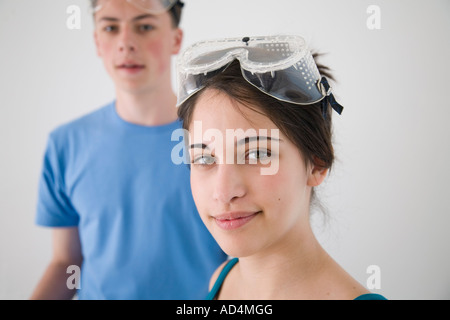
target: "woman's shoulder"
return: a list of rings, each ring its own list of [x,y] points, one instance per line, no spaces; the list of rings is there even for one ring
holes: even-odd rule
[[[213,287],[219,276],[219,275],[225,266],[229,261],[229,260],[225,261],[213,272],[213,273],[210,279],[209,285],[209,289],[210,291]]]
[[[233,266],[238,262],[238,258],[233,258],[225,261],[215,270],[210,279],[209,288],[209,290],[211,290],[219,279],[222,283],[226,275]],[[221,279],[218,278],[220,277]]]
[[[220,265],[217,269],[213,274],[210,281],[210,290],[206,298],[206,300],[212,300],[217,299],[217,297],[221,289],[223,283],[229,272],[238,261],[238,260],[239,259],[235,258],[234,259],[228,260]]]
[[[371,292],[368,290],[345,270],[333,259],[330,257],[322,270],[319,279],[315,282],[314,291],[316,292],[320,299],[352,300],[366,297],[368,298]]]

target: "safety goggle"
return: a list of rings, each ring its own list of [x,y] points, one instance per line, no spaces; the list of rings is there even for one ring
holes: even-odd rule
[[[224,71],[235,59],[239,60],[243,77],[251,84],[263,92],[279,100],[300,105],[307,105],[322,101],[331,105],[340,114],[344,108],[336,102],[332,94],[327,79],[321,76],[315,62],[302,36],[279,36],[232,38],[218,40],[198,42],[185,49],[180,55],[177,62],[178,74],[178,94],[177,107],[205,86],[207,80]]]
[[[165,12],[171,9],[179,0],[125,0],[129,3],[133,5],[139,9],[145,12],[150,14],[157,15]],[[110,0],[104,0],[101,4],[97,5],[94,9],[94,14],[100,10],[107,5]]]

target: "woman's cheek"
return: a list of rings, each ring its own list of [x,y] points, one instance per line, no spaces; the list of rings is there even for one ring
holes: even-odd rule
[[[202,219],[208,214],[208,212],[205,204],[212,203],[213,199],[210,193],[211,188],[207,188],[204,186],[208,185],[205,180],[198,176],[191,168],[191,187],[193,198],[199,213]]]

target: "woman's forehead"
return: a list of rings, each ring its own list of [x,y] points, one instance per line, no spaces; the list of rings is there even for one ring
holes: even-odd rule
[[[204,129],[211,128],[215,128],[220,130],[233,129],[242,129],[246,130],[251,128],[256,130],[261,129],[277,129],[277,126],[272,122],[268,116],[262,113],[256,104],[252,105],[242,103],[223,92],[215,89],[206,89],[197,99],[190,123],[189,130],[191,130],[194,121],[201,121]]]

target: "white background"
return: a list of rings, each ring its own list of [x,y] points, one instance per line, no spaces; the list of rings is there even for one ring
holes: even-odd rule
[[[327,182],[318,193],[328,211],[326,223],[322,223],[322,212],[315,213],[313,222],[320,240],[331,255],[364,286],[369,275],[365,272],[369,265],[378,265],[381,271],[381,290],[372,290],[392,299],[450,299],[450,236],[449,149],[450,89],[450,0],[372,0],[329,0],[311,1],[289,0],[186,0],[182,25],[185,32],[184,47],[196,41],[210,38],[278,34],[297,34],[305,36],[311,48],[328,54],[321,60],[334,70],[338,83],[333,86],[338,101],[345,106],[343,116],[335,116],[335,139],[337,162]],[[95,52],[92,19],[87,0],[0,0],[0,295],[0,299],[27,299],[50,259],[51,251],[50,230],[34,225],[38,181],[47,135],[55,127],[97,108],[115,98],[113,86]],[[70,4],[81,7],[81,30],[69,30],[65,24],[69,16],[65,11]],[[370,16],[365,10],[374,3],[381,9],[381,30],[369,30],[366,23]]]

